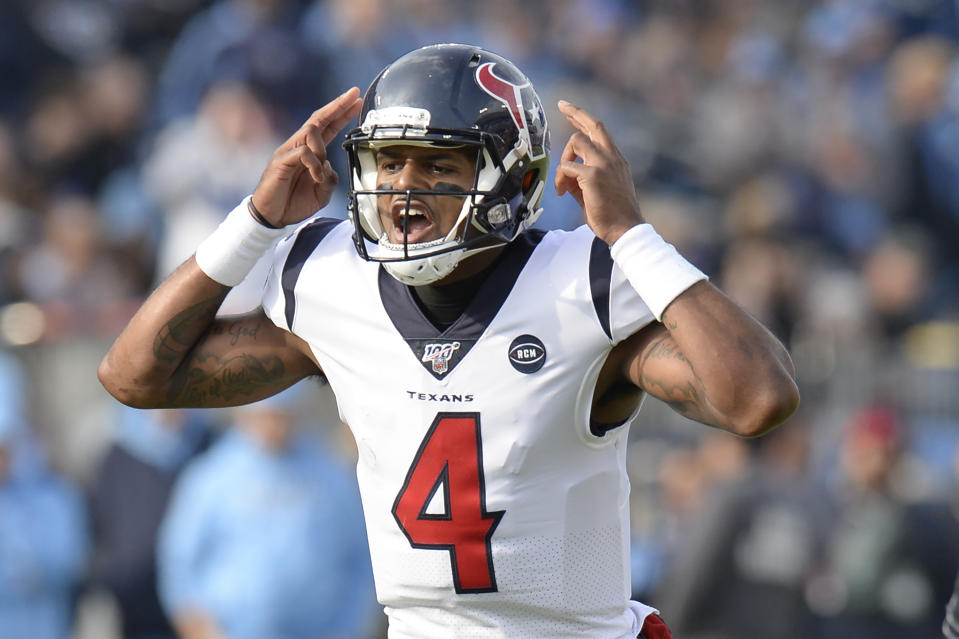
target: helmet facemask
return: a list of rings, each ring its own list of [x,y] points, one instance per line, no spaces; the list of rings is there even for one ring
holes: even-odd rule
[[[348,147],[351,163],[351,190],[350,213],[358,232],[357,248],[364,259],[384,263],[384,267],[399,280],[410,285],[430,284],[448,275],[462,259],[478,252],[506,244],[535,221],[542,209],[536,208],[517,225],[513,212],[526,205],[522,190],[510,201],[495,195],[503,191],[503,183],[511,177],[506,167],[496,161],[488,145],[479,141],[454,144],[399,137],[384,138],[372,136],[370,141],[356,141]],[[389,145],[401,145],[462,148],[475,153],[473,186],[469,189],[447,188],[442,183],[435,189],[405,189],[381,188],[377,183],[376,150]],[[451,229],[442,237],[423,242],[407,242],[408,227],[404,223],[404,239],[397,243],[391,242],[381,219],[378,203],[380,197],[397,195],[406,197],[406,214],[403,219],[408,223],[410,203],[418,196],[451,197],[463,200],[460,211]],[[530,200],[538,205],[545,184],[540,179]]]
[[[529,84],[508,84],[516,89],[519,102],[535,113],[535,148],[531,148],[529,132],[513,126],[514,120],[498,100],[477,84],[458,82],[460,95],[470,97],[476,112],[456,107],[454,99],[442,98],[448,87],[437,81],[436,60],[443,64],[451,78],[475,78],[480,59],[493,59],[506,66],[509,62],[481,50],[460,45],[442,45],[412,52],[404,69],[403,58],[380,74],[367,93],[361,125],[349,133],[345,144],[350,166],[349,209],[355,226],[354,241],[361,258],[382,263],[392,276],[409,285],[431,284],[445,277],[466,257],[510,242],[538,219],[548,165],[548,141],[541,107]],[[376,151],[394,145],[440,148],[451,147],[473,153],[474,175],[471,188],[444,188],[399,190],[378,183]],[[443,237],[421,242],[408,242],[410,203],[420,195],[435,198],[455,197],[462,201],[457,220]],[[377,200],[385,196],[406,198],[402,240],[392,242],[381,220]],[[409,98],[393,98],[405,70],[427,61],[431,68],[427,81],[417,67],[411,82],[422,84],[422,91],[404,90],[404,95],[427,95],[431,91],[441,91],[433,100],[421,99],[422,106],[411,105]],[[403,76],[403,86],[408,89],[411,79]],[[525,100],[518,93],[523,88]]]

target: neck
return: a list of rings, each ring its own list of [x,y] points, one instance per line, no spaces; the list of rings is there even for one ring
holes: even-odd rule
[[[474,255],[462,261],[451,274],[439,281],[430,285],[411,287],[415,298],[420,307],[434,325],[444,330],[460,317],[490,272],[493,264],[502,253],[504,247],[498,247]]]

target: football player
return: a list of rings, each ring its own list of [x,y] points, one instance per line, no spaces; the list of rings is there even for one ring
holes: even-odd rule
[[[563,148],[553,187],[581,204],[587,224],[572,232],[533,230],[548,181],[549,134],[542,105],[528,79],[509,60],[478,47],[439,44],[413,51],[381,71],[362,99],[355,86],[313,114],[273,155],[254,190],[151,296],[117,339],[98,370],[101,381],[116,398],[132,406],[222,406],[251,402],[278,392],[305,376],[325,375],[358,445],[358,473],[379,600],[386,608],[391,639],[446,637],[584,638],[669,637],[654,608],[630,599],[628,484],[625,455],[628,429],[647,393],[661,399],[689,418],[744,436],[758,436],[785,420],[799,403],[793,365],[783,345],[714,286],[643,220],[629,166],[605,126],[583,109],[562,100],[558,108],[575,130]],[[266,251],[274,259],[260,311],[247,316],[217,319],[215,312],[226,294]],[[355,118],[358,125],[347,133],[349,221],[313,216],[328,203],[339,180],[327,158],[329,143]]]

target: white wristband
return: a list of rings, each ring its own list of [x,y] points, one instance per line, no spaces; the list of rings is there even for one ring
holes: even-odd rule
[[[264,226],[254,219],[248,208],[248,202],[251,196],[247,196],[239,205],[230,212],[213,233],[200,244],[196,251],[195,259],[201,270],[212,279],[224,285],[232,287],[238,285],[243,280],[263,254],[281,237],[287,233],[286,228],[272,229]]]
[[[609,249],[613,260],[658,320],[662,320],[662,315],[668,305],[683,292],[698,281],[706,279],[706,275],[680,255],[673,246],[665,241],[649,223],[643,223],[632,228],[622,235]]]

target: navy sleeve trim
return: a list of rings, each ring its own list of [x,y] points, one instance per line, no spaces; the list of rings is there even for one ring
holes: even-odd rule
[[[589,425],[591,434],[597,437],[603,437],[609,432],[626,424],[628,420],[626,420],[613,424],[605,424],[591,418]]]
[[[612,340],[609,311],[610,305],[610,297],[611,275],[613,263],[608,245],[597,237],[592,242],[589,261],[589,268],[590,288],[594,307],[598,320],[606,335]]]
[[[297,236],[284,264],[281,281],[284,297],[284,306],[287,328],[292,332],[293,323],[296,309],[295,286],[305,262],[330,231],[343,221],[338,219],[320,217],[303,228]]]

